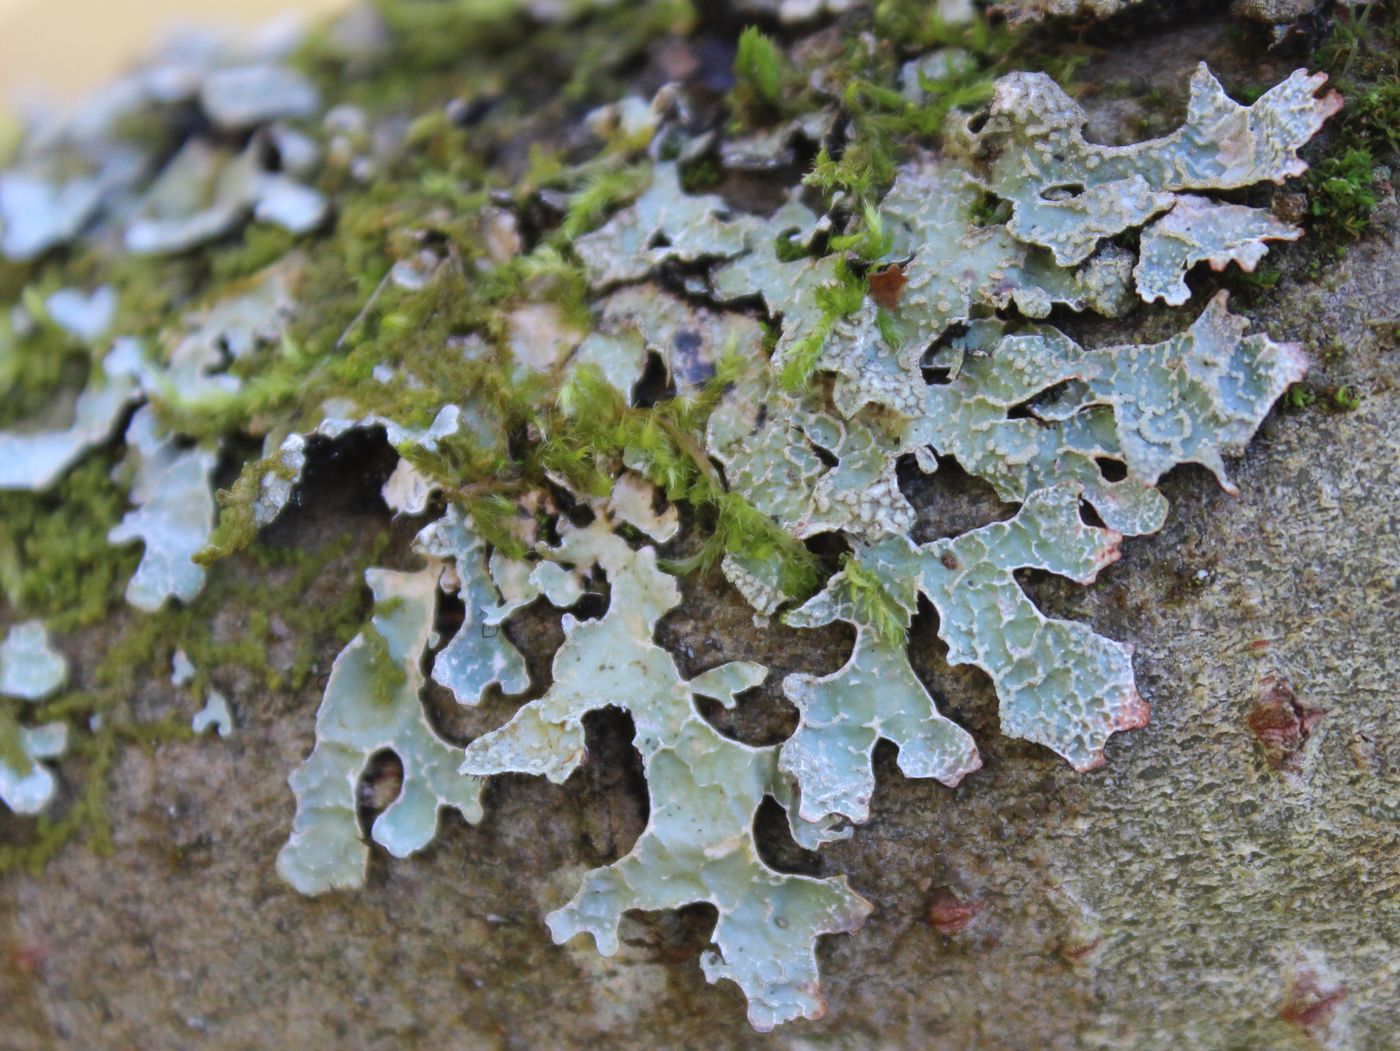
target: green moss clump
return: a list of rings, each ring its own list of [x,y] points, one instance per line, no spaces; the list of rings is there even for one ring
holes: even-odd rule
[[[1333,128],[1331,143],[1325,155],[1314,163],[1306,178],[1315,230],[1336,249],[1366,233],[1379,200],[1375,182],[1377,164],[1400,162],[1400,14],[1393,5],[1367,5],[1359,10],[1340,8],[1334,13],[1331,32],[1313,57],[1347,101]]]
[[[836,282],[816,289],[816,299],[822,313],[812,330],[795,343],[784,363],[780,378],[781,384],[790,391],[800,390],[810,381],[821,355],[822,350],[836,322],[860,309],[868,293],[868,282],[864,277],[854,273],[843,259],[838,259],[834,267]]]
[[[386,640],[372,620],[363,627],[361,634],[366,648],[372,694],[377,704],[389,706],[407,682],[407,674],[401,663],[393,657]],[[390,611],[387,604],[379,604],[374,610],[375,617]]]
[[[844,573],[845,590],[855,610],[859,622],[868,625],[882,641],[891,646],[899,645],[905,639],[909,621],[908,614],[885,589],[878,575],[861,564],[858,558],[848,554],[842,557],[841,566]]]
[[[822,148],[805,182],[830,198],[839,193],[860,206],[877,201],[890,186],[903,149],[910,141],[935,141],[955,110],[970,110],[990,98],[996,78],[1013,69],[1042,70],[1066,86],[1087,53],[1081,49],[1046,50],[1036,47],[1031,35],[979,17],[962,24],[947,24],[928,4],[912,0],[886,0],[874,6],[874,44],[853,32],[843,53],[823,74],[840,93],[842,108],[849,120],[850,136],[838,154]],[[901,91],[902,61],[935,48],[954,48],[966,56],[937,79],[920,75],[921,101],[913,101]]]
[[[127,507],[127,491],[111,477],[117,457],[111,452],[98,452],[87,457],[48,493],[0,492],[0,582],[8,602],[24,615],[44,618],[58,632],[99,624],[121,599],[124,588],[141,556],[139,549],[113,547],[107,540],[108,531],[120,520]]]
[[[0,310],[0,430],[50,409],[66,389],[80,389],[87,380],[93,358],[88,349],[70,334],[49,319],[44,303],[47,295],[62,285],[57,278],[51,275],[46,281],[25,286],[19,296],[19,305],[30,320],[28,330],[18,329],[11,310]]]
[[[20,745],[19,703],[9,698],[0,698],[0,762],[20,772],[21,775],[27,774],[31,767],[31,762],[28,755]]]
[[[738,130],[762,126],[782,116],[785,88],[792,82],[800,79],[786,58],[772,40],[755,26],[748,26],[739,35],[734,66],[735,82],[728,99],[734,127]]]
[[[1313,168],[1310,177],[1312,196],[1310,204],[1311,214],[1330,228],[1334,233],[1350,238],[1360,237],[1370,225],[1371,215],[1378,203],[1374,185],[1374,160],[1369,149],[1357,146],[1326,157]]]

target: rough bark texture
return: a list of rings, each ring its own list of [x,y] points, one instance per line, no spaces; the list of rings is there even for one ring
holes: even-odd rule
[[[915,624],[914,664],[948,714],[975,733],[985,766],[956,790],[903,779],[882,744],[871,822],[818,856],[798,851],[775,818],[762,831],[774,858],[801,872],[843,872],[877,910],[861,932],[821,943],[828,1016],[759,1037],[748,1028],[737,988],[706,986],[697,963],[714,917],[705,908],[631,918],[620,955],[605,961],[588,944],[551,945],[541,915],[564,901],[583,870],[623,855],[645,823],[645,797],[625,718],[595,718],[587,764],[562,787],[524,776],[493,780],[478,828],[449,817],[433,846],[405,862],[374,852],[365,890],[306,900],[276,878],[273,865],[294,808],[285,777],[311,748],[315,707],[332,655],[300,694],[265,695],[228,681],[241,722],[233,738],[125,749],[111,773],[112,855],[67,848],[41,874],[0,880],[0,1047],[20,1049],[329,1047],[548,1048],[1390,1048],[1400,1027],[1400,737],[1396,717],[1400,397],[1394,384],[1400,218],[1392,202],[1319,283],[1289,280],[1246,310],[1274,338],[1345,349],[1326,377],[1363,395],[1355,412],[1277,412],[1233,471],[1242,495],[1227,497],[1202,470],[1177,470],[1164,485],[1174,509],[1162,534],[1131,540],[1094,589],[1032,579],[1043,607],[1135,645],[1138,682],[1153,711],[1148,728],[1112,739],[1107,767],[1082,776],[1042,749],[999,736],[992,690],[980,673],[946,667],[928,608]],[[782,672],[835,670],[851,641],[842,631],[754,630],[744,603],[718,579],[694,583],[659,635],[689,675],[732,659],[762,660],[776,671],[757,699],[706,714],[747,741],[779,740],[796,722],[776,686]],[[1227,23],[1214,22],[1130,40],[1080,76],[1101,83],[1125,75],[1178,92],[1199,59],[1242,80],[1288,67],[1232,44]],[[951,466],[910,484],[924,540],[983,521],[995,499]],[[384,522],[383,512],[328,465],[304,512],[278,527],[287,543]],[[561,635],[552,617],[532,610],[513,630],[541,690]],[[500,724],[513,707],[500,699],[466,713],[436,696],[438,725],[460,741]],[[1104,137],[1143,115],[1122,101],[1088,101]],[[161,681],[136,703],[159,715],[188,703]],[[1127,332],[1121,321],[1074,334],[1103,342]],[[1158,337],[1166,314],[1144,311],[1131,324]],[[322,581],[314,602],[358,584],[349,576]],[[1303,247],[1276,249],[1286,268],[1297,268]]]

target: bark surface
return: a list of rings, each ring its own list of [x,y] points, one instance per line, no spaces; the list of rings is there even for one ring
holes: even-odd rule
[[[880,745],[871,823],[815,856],[787,842],[777,812],[759,820],[769,857],[792,871],[841,872],[877,909],[861,931],[820,944],[828,1016],[759,1036],[749,1029],[737,988],[706,985],[697,962],[715,916],[705,908],[629,917],[619,955],[603,960],[583,941],[555,947],[543,922],[587,869],[624,855],[646,822],[644,788],[625,717],[591,719],[588,762],[563,786],[511,775],[491,781],[477,828],[448,815],[438,839],[417,857],[395,862],[376,847],[364,890],[307,900],[280,881],[272,867],[294,811],[285,777],[311,749],[315,709],[333,651],[304,691],[269,695],[229,682],[240,722],[234,737],[124,749],[111,774],[112,854],[66,848],[39,874],[0,879],[0,1045],[7,1049],[336,1047],[537,1048],[1025,1049],[1390,1047],[1400,1029],[1400,649],[1395,642],[1400,564],[1400,393],[1396,390],[1400,215],[1392,199],[1377,214],[1371,231],[1312,282],[1293,278],[1305,249],[1276,248],[1287,278],[1255,304],[1234,303],[1275,339],[1346,348],[1326,378],[1362,394],[1354,412],[1276,411],[1232,471],[1241,495],[1229,498],[1203,470],[1176,470],[1163,485],[1174,509],[1161,534],[1131,540],[1093,589],[1032,578],[1042,608],[1134,645],[1139,688],[1153,709],[1147,728],[1112,738],[1106,767],[1082,776],[1045,750],[998,734],[995,696],[980,673],[946,666],[929,608],[915,621],[913,662],[946,713],[975,734],[985,765],[956,790],[900,777],[891,745]],[[851,641],[843,631],[754,630],[748,606],[717,577],[693,582],[658,634],[687,677],[728,660],[761,660],[776,672],[755,701],[705,714],[750,742],[779,740],[796,724],[777,687],[782,672],[828,673],[841,665]],[[1178,94],[1198,60],[1239,79],[1273,80],[1291,66],[1238,43],[1225,20],[1147,31],[1094,62],[1079,79],[1108,83],[1125,76]],[[344,478],[329,462],[314,477],[305,508],[277,527],[284,543],[384,525],[377,476]],[[908,483],[923,540],[985,521],[995,498],[951,467]],[[561,636],[551,616],[530,610],[512,629],[540,692]],[[468,712],[434,695],[436,722],[459,741],[504,722],[514,705],[498,699]],[[1127,321],[1067,327],[1076,338],[1102,343],[1166,331],[1180,319],[1148,309]],[[1094,132],[1109,141],[1141,113],[1141,103],[1088,97]],[[136,702],[158,715],[186,704],[162,681]],[[325,579],[306,601],[327,601],[358,581]]]

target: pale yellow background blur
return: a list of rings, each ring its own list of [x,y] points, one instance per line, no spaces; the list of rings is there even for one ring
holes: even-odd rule
[[[307,18],[342,7],[347,0],[0,0],[0,104],[8,105],[29,95],[68,98],[104,83],[145,52],[168,29],[181,25],[226,26],[236,30],[252,28],[293,11]]]

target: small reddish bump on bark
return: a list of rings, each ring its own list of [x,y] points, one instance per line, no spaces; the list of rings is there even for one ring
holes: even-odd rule
[[[1315,974],[1309,970],[1304,970],[1296,976],[1279,1012],[1281,1020],[1305,1030],[1328,1026],[1336,1008],[1348,995],[1348,989],[1344,986],[1324,990]]]
[[[1262,653],[1268,651],[1271,647],[1271,642],[1266,639],[1257,639],[1250,642],[1248,648],[1252,653]]]
[[[11,959],[16,970],[29,974],[35,974],[40,971],[47,959],[48,955],[47,947],[39,944],[16,945],[11,953]]]
[[[902,266],[895,264],[891,264],[882,269],[871,273],[868,278],[870,296],[879,306],[888,311],[898,310],[903,290],[907,282]]]
[[[960,900],[945,892],[941,892],[930,906],[928,915],[930,923],[939,934],[945,937],[954,937],[961,933],[982,910],[981,904],[973,900]]]
[[[1275,770],[1295,772],[1301,768],[1303,750],[1314,729],[1325,713],[1325,709],[1307,707],[1299,701],[1290,683],[1280,676],[1266,675],[1258,683],[1256,702],[1245,720],[1249,728],[1259,742],[1269,767]]]
[[[1102,941],[1102,936],[1096,936],[1087,941],[1069,942],[1062,946],[1060,951],[1062,956],[1071,962],[1079,962],[1091,955],[1100,945]]]

